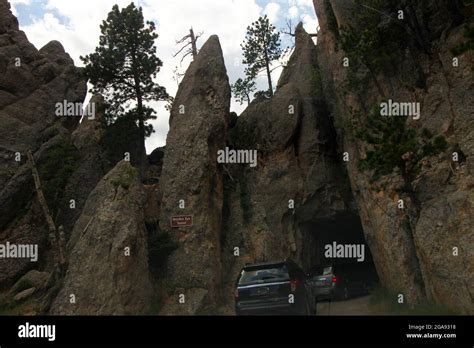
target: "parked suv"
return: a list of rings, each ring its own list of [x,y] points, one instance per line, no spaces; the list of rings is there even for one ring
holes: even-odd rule
[[[316,301],[327,300],[331,300],[336,298],[341,294],[342,288],[342,277],[336,276],[334,266],[326,266],[328,267],[317,268],[312,271],[313,274],[310,279],[310,282],[312,286],[314,296]]]
[[[351,263],[353,264],[335,265],[330,265],[323,267],[316,267],[311,272],[310,281],[316,301],[325,300],[345,300],[351,297],[360,296],[368,294],[377,281],[377,276],[374,267],[372,263]]]
[[[309,315],[315,312],[316,305],[308,279],[302,269],[295,263],[288,259],[281,262],[266,263],[247,265],[243,268],[236,282],[235,293],[235,310],[237,315],[268,315],[272,314],[291,315]]]

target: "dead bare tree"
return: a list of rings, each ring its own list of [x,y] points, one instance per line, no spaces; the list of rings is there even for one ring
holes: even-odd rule
[[[192,55],[193,59],[195,59],[198,53],[197,46],[197,40],[202,36],[203,32],[201,32],[196,35],[195,36],[193,28],[191,28],[188,35],[186,35],[179,40],[176,41],[176,45],[178,45],[185,44],[172,56],[174,57],[178,56],[184,49],[184,55],[182,56],[181,63],[187,56]]]
[[[295,26],[293,23],[291,18],[287,18],[286,21],[286,28],[281,30],[282,33],[289,36],[294,37],[296,36],[295,30]],[[307,34],[311,37],[317,37],[317,32],[315,33],[309,33]]]
[[[55,254],[55,261],[57,269],[62,276],[66,270],[67,264],[65,250],[65,239],[63,227],[56,228],[56,226],[52,217],[46,200],[43,192],[40,178],[32,152],[28,149],[27,154],[28,160],[32,173],[38,200],[49,228],[49,240]]]

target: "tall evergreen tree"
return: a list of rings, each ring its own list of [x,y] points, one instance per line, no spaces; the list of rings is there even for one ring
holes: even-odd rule
[[[156,55],[155,40],[158,36],[155,31],[155,24],[149,21],[145,23],[141,7],[137,8],[133,3],[122,9],[114,5],[106,20],[101,24],[101,34],[98,46],[93,53],[81,58],[85,65],[85,73],[93,87],[91,92],[103,94],[107,106],[108,122],[114,122],[117,117],[132,117],[137,123],[142,141],[139,162],[142,170],[146,158],[145,145],[145,137],[150,135],[153,131],[152,125],[147,124],[147,120],[156,118],[154,110],[146,106],[144,103],[155,100],[165,100],[168,96],[165,88],[157,84],[153,81],[162,66],[162,62]]]
[[[248,65],[245,71],[248,80],[250,81],[254,80],[259,73],[263,71],[266,71],[268,82],[268,93],[271,97],[273,94],[273,90],[270,65],[272,61],[277,60],[281,57],[283,51],[281,47],[280,34],[276,29],[269,21],[268,17],[265,15],[250,25],[247,29],[246,37],[241,46],[243,50],[244,60],[244,64]]]

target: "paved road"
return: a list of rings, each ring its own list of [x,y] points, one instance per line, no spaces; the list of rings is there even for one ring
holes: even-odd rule
[[[318,303],[317,312],[318,315],[371,315],[368,305],[370,296],[365,296],[352,299],[346,301],[342,301],[322,302]]]

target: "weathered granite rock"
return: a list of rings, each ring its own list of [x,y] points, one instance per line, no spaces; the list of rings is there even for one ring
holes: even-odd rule
[[[64,50],[60,43],[55,41],[49,43],[39,51],[29,42],[25,34],[18,29],[18,22],[11,12],[9,3],[5,0],[0,0],[0,16],[2,24],[0,31],[0,168],[0,187],[4,186],[8,180],[14,175],[19,163],[15,161],[15,153],[19,152],[23,156],[21,163],[26,159],[26,150],[30,149],[34,152],[54,133],[50,128],[61,126],[71,130],[79,123],[80,117],[59,117],[55,115],[55,104],[59,102],[82,102],[86,94],[86,82],[80,69],[75,67],[72,60]]]
[[[162,314],[192,314],[202,311],[207,305],[214,306],[219,298],[221,271],[219,232],[221,228],[223,193],[222,167],[217,163],[217,151],[225,147],[230,103],[230,89],[218,36],[211,36],[201,49],[198,55],[187,71],[174,100],[160,182],[162,197],[160,226],[162,231],[169,232],[173,239],[180,246],[168,257],[166,283],[169,296],[162,310]],[[179,229],[171,229],[170,220],[173,215],[193,214],[193,226]],[[187,298],[185,304],[178,304],[178,296],[182,292]],[[179,209],[179,200],[184,200],[185,208]],[[179,113],[183,106],[184,114]]]
[[[136,171],[128,162],[122,161],[100,181],[96,188],[91,192],[80,217],[77,221],[68,244],[69,256],[69,265],[63,287],[52,304],[50,312],[54,314],[112,315],[123,314],[147,314],[151,303],[152,291],[148,267],[147,232],[145,226],[143,209],[146,197]],[[75,294],[76,304],[70,304],[70,294]]]
[[[14,300],[17,302],[20,302],[25,300],[32,296],[36,291],[36,288],[30,288],[20,292],[14,296]]]
[[[82,121],[71,135],[72,144],[78,149],[78,156],[75,169],[71,175],[65,188],[64,196],[67,197],[67,202],[73,199],[75,203],[75,209],[63,209],[59,218],[58,225],[63,225],[67,238],[72,231],[75,223],[80,215],[89,195],[103,177],[116,163],[111,163],[105,158],[104,149],[101,144],[105,131],[103,125],[104,109],[102,96],[96,95],[91,98],[89,104],[94,106],[95,113],[94,118],[84,117]]]
[[[338,36],[344,24],[365,25],[353,21],[353,15],[357,11],[344,11],[342,2],[313,0],[321,29],[318,36],[318,61],[320,66],[324,96],[338,125],[338,132],[343,148],[348,151],[353,159],[347,165],[352,187],[362,219],[365,234],[371,248],[377,270],[383,285],[404,294],[411,305],[426,297],[466,313],[474,313],[474,261],[472,250],[474,246],[473,219],[472,173],[474,168],[471,158],[474,150],[474,109],[472,65],[472,52],[466,52],[459,56],[459,66],[453,66],[451,48],[463,41],[463,29],[466,24],[458,2],[448,1],[428,1],[402,5],[411,34],[405,39],[416,42],[403,54],[393,52],[398,70],[396,75],[388,69],[382,70],[376,77],[381,90],[393,100],[408,101],[419,101],[422,107],[420,121],[407,121],[411,127],[428,129],[434,134],[443,134],[451,146],[456,144],[465,156],[465,163],[455,164],[449,151],[423,159],[425,164],[413,184],[416,197],[420,203],[420,211],[409,218],[397,208],[398,193],[402,180],[397,173],[384,178],[385,186],[383,190],[374,190],[366,173],[361,173],[357,168],[357,160],[364,155],[365,147],[354,135],[354,130],[347,126],[350,122],[350,109],[369,109],[377,100],[379,92],[371,78],[358,93],[344,93],[348,70],[341,67],[341,63],[346,54],[337,47]],[[456,246],[460,251],[456,257],[453,251]]]
[[[40,165],[50,149],[54,148],[61,140],[62,136],[68,137],[70,132],[79,122],[80,117],[59,117],[55,115],[55,103],[65,101],[72,102],[82,102],[86,94],[86,82],[81,70],[75,67],[72,60],[64,50],[60,43],[53,41],[38,51],[28,40],[25,34],[19,30],[18,22],[11,12],[9,3],[5,0],[0,0],[0,212],[0,242],[38,244],[42,262],[48,264],[47,241],[45,222],[36,200],[31,172],[26,162],[26,150],[31,150],[35,155],[36,162]],[[0,260],[0,288],[9,286],[28,270],[35,267],[33,263],[23,260],[14,260]]]
[[[31,270],[18,280],[11,289],[11,293],[15,294],[26,289],[33,288],[40,289],[44,289],[51,274],[47,272],[42,272],[35,270]]]
[[[325,229],[317,224],[326,221],[334,221],[351,216],[358,220],[353,207],[350,191],[338,153],[335,135],[321,92],[317,90],[319,78],[319,69],[316,59],[316,46],[301,24],[296,28],[296,45],[295,50],[280,78],[276,92],[271,100],[255,100],[238,118],[236,124],[232,129],[230,142],[233,148],[258,150],[258,164],[254,169],[248,165],[228,164],[229,175],[226,176],[225,203],[222,256],[224,264],[227,300],[231,303],[232,288],[239,271],[245,263],[279,260],[291,257],[307,269],[323,261],[315,250],[324,243],[324,238],[316,242]],[[235,258],[234,249],[239,248],[240,256]],[[294,201],[294,209],[289,207],[290,201]],[[352,232],[357,233],[355,223]]]

